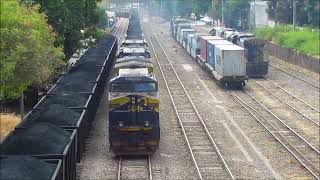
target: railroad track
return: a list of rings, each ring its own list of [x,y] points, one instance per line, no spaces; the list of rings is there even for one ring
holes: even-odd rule
[[[304,82],[317,89],[318,91],[319,89],[319,78],[315,78],[311,76],[301,72],[293,69],[294,68],[289,68],[282,65],[282,67],[281,67],[277,65],[269,63],[269,66],[273,67],[273,68],[283,72]]]
[[[262,125],[264,129],[272,135],[290,154],[294,156],[304,168],[318,180],[320,177],[320,173],[319,166],[320,162],[319,157],[320,153],[319,150],[302,137],[291,128],[282,120],[278,117],[262,104],[251,94],[245,90],[237,91],[229,91],[232,96],[253,116],[256,121]]]
[[[142,158],[143,157],[137,157],[131,158],[123,156],[119,156],[118,169],[117,180],[126,179],[147,179],[151,180],[153,179],[152,174],[152,164],[150,155]]]
[[[196,169],[197,174],[200,179],[210,179],[214,178],[219,179],[235,179],[216,143],[210,133],[208,128],[203,120],[189,94],[186,90],[169,58],[168,57],[166,52],[162,46],[156,34],[153,35],[153,39],[151,39],[150,35],[147,31],[151,47],[163,78],[167,89],[179,123],[183,133],[184,138],[186,142],[193,162]]]
[[[279,67],[280,66],[284,68],[289,69],[296,72],[301,74],[307,77],[318,81],[319,79],[319,75],[316,75],[312,73],[307,73],[292,67],[288,66],[283,63],[278,62],[275,60],[270,60],[270,62],[271,62]]]
[[[117,37],[118,43],[118,50],[121,45],[121,43],[125,37],[124,35],[124,31],[125,33],[128,25],[128,19],[124,18],[126,19],[120,24],[119,23],[119,27],[117,28],[115,33],[113,34]],[[120,19],[122,19],[121,17]]]
[[[274,82],[271,80],[265,78],[265,79],[261,81],[252,79],[252,81],[260,87],[285,104],[298,114],[298,116],[300,116],[312,123],[312,124],[316,126],[316,131],[320,127],[319,122],[319,117],[320,113],[319,109],[316,108],[309,104],[303,100],[292,94],[285,89],[278,85]],[[300,111],[301,108],[304,112]]]

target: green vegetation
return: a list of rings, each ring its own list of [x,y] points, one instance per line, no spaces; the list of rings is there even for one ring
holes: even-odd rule
[[[258,28],[254,31],[255,35],[263,39],[270,41],[272,41],[282,46],[289,48],[295,49],[300,52],[306,54],[314,56],[319,56],[320,54],[320,47],[319,42],[320,32],[319,28],[317,29],[312,29],[308,27],[304,27],[298,28],[294,32],[292,26],[288,25],[277,25],[273,28],[268,27]]]
[[[80,31],[81,30],[88,30],[92,33],[92,37],[96,33],[97,29],[96,28],[99,24],[102,19],[100,16],[104,16],[100,9],[98,9],[97,4],[101,0],[19,0],[23,3],[29,6],[33,6],[35,4],[39,4],[41,8],[39,11],[45,13],[48,18],[48,23],[52,26],[54,31],[57,32],[58,36],[56,43],[57,46],[63,46],[66,57],[69,58],[74,52],[82,47],[81,41],[84,38]]]
[[[79,49],[87,43],[83,43],[85,38],[94,37],[92,38],[100,39],[105,36],[107,32],[103,30],[106,23],[106,14],[103,8],[96,6],[100,0],[11,0],[9,1],[0,1],[1,10],[0,39],[0,48],[1,52],[0,57],[0,68],[1,72],[0,85],[0,101],[14,100],[19,98],[23,92],[32,87],[36,89],[42,89],[51,83],[53,78],[64,69],[65,62],[75,51]],[[84,35],[80,32],[84,29]]]
[[[303,1],[296,1],[297,13],[296,23],[301,26],[307,25],[310,26],[319,27],[320,25],[320,18],[319,14],[320,10],[320,1],[318,0],[307,0]],[[293,11],[293,0],[269,0],[268,3],[268,7],[267,14],[268,12],[270,18],[274,19],[277,23],[287,24],[291,24],[292,23]]]
[[[47,23],[47,17],[43,14],[38,13],[39,9],[39,6],[28,7],[21,5],[16,1],[1,1],[1,7],[0,46],[0,70],[1,74],[0,96],[0,100],[9,99],[17,99],[27,87],[32,84],[40,85],[47,81],[53,74],[57,73],[57,69],[63,65],[63,49],[54,45],[57,35],[53,32],[51,27]]]

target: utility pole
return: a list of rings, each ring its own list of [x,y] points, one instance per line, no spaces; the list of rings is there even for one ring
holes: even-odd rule
[[[224,27],[224,0],[222,0],[222,6],[221,4],[222,11],[221,9],[222,13],[222,23]]]
[[[293,31],[295,31],[296,25],[296,0],[293,0]]]

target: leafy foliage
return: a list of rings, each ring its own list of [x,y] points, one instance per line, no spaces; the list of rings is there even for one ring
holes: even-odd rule
[[[39,9],[39,6],[28,7],[21,5],[16,1],[1,1],[1,12],[0,41],[1,39],[0,48],[1,51],[0,56],[1,61],[0,63],[1,79],[0,100],[18,98],[23,91],[31,84],[36,84],[40,85],[49,79],[63,63],[61,60],[63,57],[63,49],[54,45],[56,35],[47,23],[47,17],[43,14],[38,13]]]
[[[97,9],[97,0],[19,0],[27,5],[40,4],[40,12],[44,13],[48,16],[48,20],[49,24],[53,27],[54,31],[58,33],[58,37],[56,43],[57,46],[63,45],[65,54],[67,58],[71,56],[74,52],[82,46],[80,42],[83,36],[79,30],[90,29],[94,29],[99,23],[99,12],[102,12]]]
[[[274,41],[276,43],[285,47],[295,49],[302,53],[311,55],[318,56],[320,55],[320,47],[319,43],[320,31],[319,29],[312,29],[307,27],[299,28],[295,31],[292,30],[292,26],[286,25],[278,25],[273,28],[267,27],[261,28],[257,28],[255,31],[255,35],[259,37],[270,41]]]
[[[320,27],[319,11],[320,13],[320,1],[318,0],[295,0],[297,9],[296,8],[297,14],[296,12],[297,18],[297,24],[302,26],[303,25],[316,26]],[[293,9],[293,0],[269,0],[268,3],[268,8],[267,12],[269,16],[277,22],[286,24],[290,23],[291,24],[292,23]]]

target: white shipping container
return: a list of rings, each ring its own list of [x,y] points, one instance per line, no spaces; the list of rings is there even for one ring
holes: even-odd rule
[[[246,76],[246,69],[245,56],[244,49],[239,46],[235,45],[215,45],[215,70],[223,79],[223,77],[242,76]]]
[[[188,46],[191,47],[192,47],[192,39],[194,38],[194,34],[188,34]]]
[[[190,53],[191,55],[194,59],[195,61],[196,57],[196,51],[197,49],[193,47],[193,48],[190,49]]]

